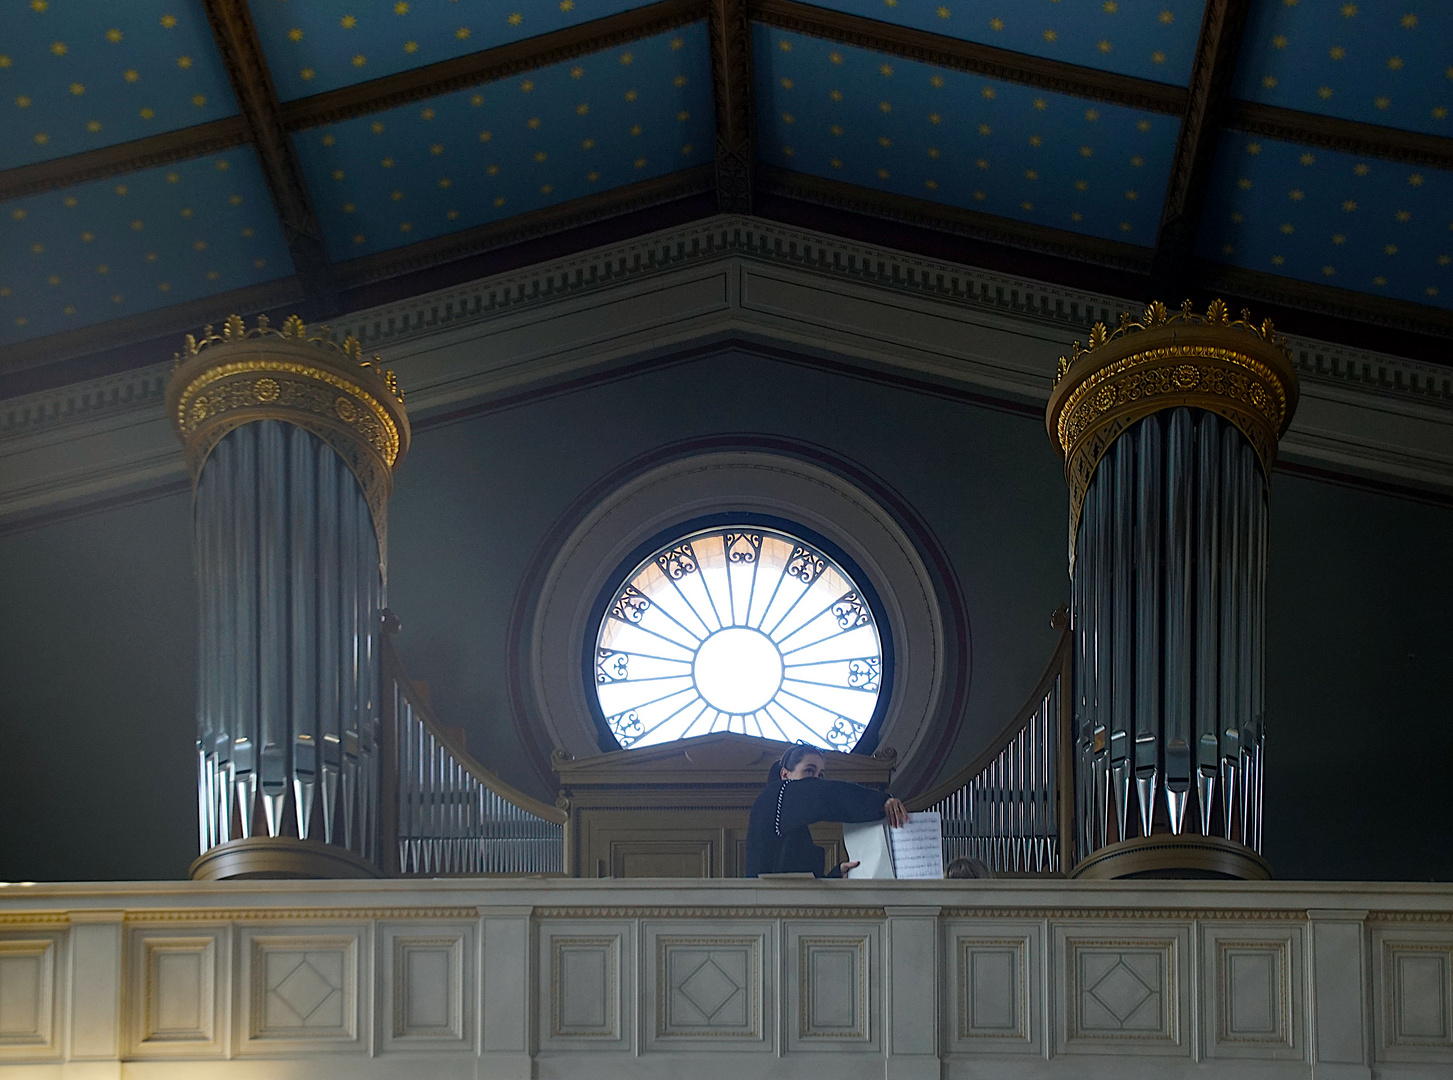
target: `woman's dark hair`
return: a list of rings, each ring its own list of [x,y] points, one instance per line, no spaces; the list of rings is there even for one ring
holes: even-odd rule
[[[774,762],[770,768],[767,780],[769,784],[780,777],[780,770],[784,769],[790,773],[794,770],[804,757],[810,754],[822,756],[823,752],[820,748],[807,744],[798,743],[790,747],[781,758]]]

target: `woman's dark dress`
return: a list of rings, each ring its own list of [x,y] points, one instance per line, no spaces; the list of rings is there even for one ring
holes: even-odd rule
[[[824,876],[824,850],[812,842],[809,825],[821,821],[860,822],[884,819],[887,793],[847,782],[815,778],[776,780],[769,783],[754,803],[750,813],[746,855],[746,877],[754,877],[768,873],[810,872],[819,877],[839,877],[837,867]]]

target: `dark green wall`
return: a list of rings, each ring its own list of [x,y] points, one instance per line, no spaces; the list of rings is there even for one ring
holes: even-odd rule
[[[1277,473],[1272,480],[1267,612],[1267,751],[1265,852],[1279,876],[1453,881],[1453,608],[1453,511]]]
[[[1065,599],[1065,493],[1059,465],[1036,418],[758,355],[728,352],[422,429],[397,481],[390,517],[390,604],[404,620],[398,644],[414,678],[428,681],[440,720],[466,729],[472,751],[506,778],[544,794],[520,755],[504,688],[506,633],[523,573],[551,529],[582,492],[622,465],[678,440],[744,433],[785,437],[823,447],[873,473],[915,509],[949,557],[969,615],[973,665],[965,726],[946,768],[962,763],[1022,702],[1054,647],[1047,614]],[[1451,510],[1279,474],[1272,489],[1272,560],[1268,596],[1268,855],[1280,877],[1453,879],[1453,849],[1444,832],[1453,811],[1453,674]],[[0,880],[183,877],[196,846],[192,711],[194,603],[186,496],[171,496],[0,536],[3,664],[0,668]]]
[[[195,663],[195,599],[190,548],[190,494],[180,494],[70,519],[0,539],[0,845],[0,880],[183,878],[197,849],[194,697]]]

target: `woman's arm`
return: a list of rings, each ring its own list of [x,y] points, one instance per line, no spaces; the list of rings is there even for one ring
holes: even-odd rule
[[[894,813],[888,809],[890,802],[900,814],[903,805],[884,792],[848,782],[813,778],[786,782],[781,798],[781,812],[777,830],[780,834],[792,829],[822,821],[857,822],[880,820],[887,816],[893,825],[901,825],[906,818],[894,822]]]

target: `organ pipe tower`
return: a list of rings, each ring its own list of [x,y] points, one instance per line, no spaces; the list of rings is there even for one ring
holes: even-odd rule
[[[1268,320],[1255,326],[1246,312],[1234,321],[1219,299],[1203,315],[1153,302],[1137,322],[1124,315],[1115,330],[1096,323],[1088,345],[1061,359],[1047,413],[1048,432],[1064,459],[1070,494],[1069,562],[1072,587],[1075,834],[1066,853],[1073,877],[1176,876],[1269,877],[1270,869],[1260,856],[1266,719],[1264,713],[1264,602],[1267,556],[1267,476],[1297,403],[1298,388],[1289,353]]]
[[[411,431],[393,375],[364,360],[356,340],[335,341],[324,326],[313,333],[295,316],[274,329],[263,316],[251,330],[232,315],[220,332],[189,338],[168,382],[167,408],[185,449],[194,487],[194,537],[199,603],[198,741],[200,856],[192,866],[193,878],[376,876],[380,872],[381,720],[379,643],[386,582],[386,507],[395,468],[407,450]]]

